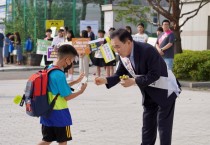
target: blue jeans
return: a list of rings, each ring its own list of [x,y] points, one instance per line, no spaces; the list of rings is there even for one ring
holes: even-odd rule
[[[173,58],[164,58],[164,60],[169,70],[172,70],[173,68]]]

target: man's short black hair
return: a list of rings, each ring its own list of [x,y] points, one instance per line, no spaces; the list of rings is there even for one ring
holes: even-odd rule
[[[137,27],[140,26],[142,26],[144,29],[145,25],[143,23],[139,23]]]
[[[63,44],[65,45],[61,45],[58,49],[58,58],[61,58],[59,59],[63,58],[68,55],[72,55],[73,57],[78,56],[78,54],[75,48],[72,46],[68,44]]]
[[[121,42],[125,43],[127,39],[128,40],[133,41],[133,39],[130,33],[125,29],[121,29],[123,28],[119,29],[118,29],[114,31],[113,32],[110,37],[112,38],[110,39],[116,38],[114,37],[118,37]]]
[[[91,29],[91,26],[87,26],[88,29]]]
[[[103,30],[98,30],[98,33],[102,33],[105,34],[105,31]]]
[[[52,30],[51,29],[47,29],[46,32],[48,32],[52,33]]]
[[[162,26],[164,22],[165,22],[169,23],[170,26],[170,22],[168,19],[166,19],[162,21]]]

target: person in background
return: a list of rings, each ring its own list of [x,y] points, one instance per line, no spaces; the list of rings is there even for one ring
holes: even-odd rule
[[[10,61],[10,56],[9,47],[10,41],[9,36],[10,38],[11,33],[7,33],[4,41],[4,58],[5,64],[8,64]]]
[[[51,29],[47,29],[45,33],[46,37],[43,39],[49,41],[53,41],[53,38],[51,37],[52,31]],[[47,61],[47,55],[44,55],[45,66],[46,65],[52,64],[53,61]]]
[[[114,66],[116,66],[116,60],[114,60],[108,63],[105,63],[106,75],[108,77],[113,75],[114,73]],[[109,29],[109,36],[105,38],[104,44],[107,43],[109,43],[111,46],[111,42],[110,35],[111,35],[114,30],[115,32],[115,28],[113,27]],[[113,53],[116,57],[114,49],[112,47]]]
[[[15,32],[14,34],[15,38],[15,43],[14,41],[15,47],[15,48],[17,51],[17,64],[20,65],[21,65],[22,59],[23,61],[22,51],[21,44],[21,40],[19,32]]]
[[[170,29],[170,21],[168,20],[164,20],[162,23],[162,27],[164,32],[160,34],[157,40],[156,48],[161,56],[162,56],[167,65],[168,69],[171,70],[173,69],[174,50],[174,46],[175,38],[174,34]]]
[[[98,49],[95,53],[94,58],[95,56],[95,63],[94,64],[97,68],[96,73],[97,71],[97,76],[100,77],[101,75],[101,67],[104,67],[105,66],[105,62],[101,52],[99,48]],[[101,43],[102,42],[101,46],[104,42],[104,39],[105,31],[103,30],[99,30],[98,33],[98,39]]]
[[[127,26],[125,27],[128,32],[132,35],[132,30],[130,26]]]
[[[95,40],[95,35],[92,31],[92,30],[91,26],[87,26],[88,37],[92,40],[90,41]]]
[[[66,35],[66,40],[67,42],[71,42],[73,37],[74,38],[75,38],[74,34],[72,30],[67,30]],[[72,63],[72,65],[71,69],[68,70],[68,74],[67,81],[73,81],[74,65],[74,63]]]
[[[4,41],[4,37],[3,33],[0,33],[0,63],[1,67],[5,66],[3,64],[3,51]]]
[[[73,41],[72,40],[72,38],[75,38],[74,34],[72,30],[67,30],[67,32],[66,37],[67,35],[66,39],[67,37],[67,42]]]
[[[80,53],[79,56],[79,71],[81,75],[83,72],[88,79],[89,71],[89,59],[88,55],[84,53]],[[81,38],[90,38],[88,36],[88,32],[86,30],[82,30],[81,35],[80,33]]]
[[[148,36],[145,32],[144,34],[144,29],[145,27],[143,23],[139,23],[141,24],[138,24],[137,28],[138,32],[136,35],[137,36],[139,36],[142,42],[143,42],[147,43],[148,39]]]
[[[163,28],[162,27],[158,27],[156,32],[157,34],[158,37],[162,32],[163,34]]]
[[[10,42],[9,46],[10,45],[9,47],[13,47],[14,49],[14,46],[15,38],[13,33],[11,33],[10,37],[9,35]],[[14,55],[12,50],[10,53],[10,63],[13,64],[14,62]]]
[[[65,42],[64,33],[63,35],[64,30],[63,29],[59,29],[58,34],[59,35],[55,37],[52,42],[52,45],[55,49],[58,48],[61,43]]]

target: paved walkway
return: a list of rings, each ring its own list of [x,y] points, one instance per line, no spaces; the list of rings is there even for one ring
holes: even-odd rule
[[[69,108],[70,106],[74,125],[72,127],[73,141],[68,144],[77,145],[140,145],[141,139],[142,114],[141,97],[140,91],[137,87],[133,87],[126,89],[123,88],[119,85],[109,91],[103,86],[97,87],[91,82],[89,82],[86,92],[81,96],[69,102]],[[184,90],[177,100],[175,115],[173,137],[173,141],[172,145],[210,145],[210,91],[202,91]],[[18,94],[22,94],[24,89],[26,80],[13,80],[9,81],[0,81],[0,139],[0,145],[35,145],[41,138],[41,130],[38,118],[33,118],[26,115],[23,108],[21,108],[12,102],[14,96]],[[160,144],[158,139],[156,145]]]

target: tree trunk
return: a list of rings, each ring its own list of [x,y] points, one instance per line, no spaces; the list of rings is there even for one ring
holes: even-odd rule
[[[172,32],[174,32],[175,38],[176,39],[174,45],[174,50],[175,54],[180,53],[182,53],[182,45],[181,40],[180,29],[176,29]]]
[[[86,19],[86,15],[87,3],[83,1],[82,12],[81,16],[81,20],[85,20]]]

